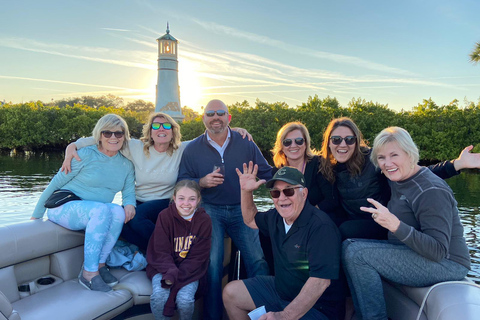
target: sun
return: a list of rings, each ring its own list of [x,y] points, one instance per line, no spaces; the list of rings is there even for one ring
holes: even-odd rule
[[[179,63],[179,75],[180,97],[180,102],[182,106],[187,106],[193,110],[197,110],[201,107],[200,103],[202,96],[202,86],[199,74],[196,72],[195,64],[187,59],[182,59]]]
[[[179,61],[179,73],[178,78],[180,90],[180,102],[181,106],[186,106],[196,111],[200,110],[202,95],[202,86],[200,74],[196,70],[195,63],[187,59],[183,59]],[[155,74],[150,77],[150,83],[145,96],[152,96],[155,103],[156,89],[158,78],[158,74]]]

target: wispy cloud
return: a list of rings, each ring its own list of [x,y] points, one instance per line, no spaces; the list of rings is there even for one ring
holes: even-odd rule
[[[438,81],[422,79],[417,77],[390,77],[382,75],[378,76],[350,76],[335,72],[302,68],[280,62],[256,55],[230,51],[218,52],[203,51],[197,48],[192,52],[188,47],[180,51],[189,59],[198,63],[199,69],[197,75],[229,82],[222,86],[229,89],[241,88],[248,84],[263,87],[298,87],[323,91],[336,89],[351,90],[359,90],[358,85],[362,85],[362,89],[367,87],[362,84],[369,84],[378,83],[387,86],[400,83],[407,85],[433,86],[450,88],[455,86]]]
[[[226,35],[273,47],[289,52],[297,54],[307,55],[315,58],[324,59],[344,64],[348,64],[377,71],[406,75],[413,75],[413,73],[409,71],[376,63],[356,57],[321,51],[316,51],[308,48],[297,46],[293,49],[291,45],[279,40],[272,39],[268,37],[261,35],[243,31],[237,29],[211,22],[206,22],[193,18],[192,21],[208,31]]]
[[[378,65],[378,71],[382,71],[381,75],[355,76],[324,70],[303,68],[257,55],[234,51],[208,50],[188,40],[182,40],[182,46],[179,52],[181,73],[183,66],[188,65],[188,74],[201,78],[210,79],[202,90],[204,96],[225,95],[242,99],[255,99],[261,95],[267,94],[293,102],[300,102],[288,96],[288,93],[299,92],[312,93],[321,92],[340,95],[368,95],[369,90],[381,88],[385,89],[403,86],[428,86],[450,88],[456,88],[455,85],[442,83],[442,79],[423,79],[402,71],[389,73],[399,74],[395,78],[384,75],[389,70],[387,66]],[[0,46],[34,52],[121,66],[151,70],[156,70],[156,43],[147,35],[134,33],[114,32],[111,36],[118,37],[145,47],[145,50],[121,50],[99,47],[78,46],[43,42],[29,39],[9,38],[0,38]],[[149,96],[147,90],[140,92],[130,88],[34,78],[13,77],[4,75],[0,78],[17,79],[66,84],[103,89],[108,89],[110,93],[117,93],[121,96]],[[286,50],[290,50],[283,42],[211,23],[203,23],[204,27],[216,32],[221,32]],[[332,60],[342,61],[347,60],[363,66],[368,65],[367,61],[351,57],[315,51],[304,48],[306,54]],[[156,31],[140,27],[152,33]],[[81,95],[90,94],[89,91],[80,93]],[[104,91],[93,91],[98,94]]]
[[[109,31],[125,32],[131,32],[131,30],[124,29],[110,28],[101,28],[101,29]]]
[[[109,89],[123,90],[134,91],[141,91],[141,90],[122,87],[114,86],[103,85],[84,83],[65,81],[56,80],[44,79],[34,78],[24,77],[12,76],[0,75],[1,80],[2,79],[19,80],[23,80],[37,82],[53,83],[71,85],[76,86],[91,87]]]
[[[41,42],[29,39],[17,38],[0,38],[0,46],[22,50],[59,56],[104,63],[119,65],[129,67],[148,69],[155,70],[155,64],[147,64],[135,62],[131,60],[125,60],[106,58],[101,58],[98,56],[117,56],[123,52],[120,50],[116,50],[100,47],[84,47],[61,44]],[[72,52],[83,52],[83,55],[70,53]],[[129,53],[132,54],[131,50]]]

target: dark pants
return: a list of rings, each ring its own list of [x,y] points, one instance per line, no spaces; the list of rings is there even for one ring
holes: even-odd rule
[[[370,239],[382,240],[386,240],[388,231],[387,229],[381,226],[372,219],[358,219],[356,220],[349,220],[345,221],[339,225],[339,230],[341,234],[342,240],[353,238]]]
[[[171,199],[158,199],[160,200],[155,200],[144,202],[137,201],[136,213],[133,219],[126,224],[124,226],[121,233],[121,237],[127,241],[139,247],[142,252],[146,252],[149,240],[154,230],[156,221],[159,213],[169,205]]]

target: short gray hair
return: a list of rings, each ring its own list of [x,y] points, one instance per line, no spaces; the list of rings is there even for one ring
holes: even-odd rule
[[[97,122],[92,132],[92,136],[93,136],[95,140],[97,145],[100,145],[100,142],[102,131],[109,130],[114,130],[120,127],[125,133],[125,139],[121,149],[124,149],[127,145],[130,138],[128,126],[125,120],[121,117],[115,114],[107,114],[100,118]]]
[[[374,165],[378,168],[378,164],[377,157],[379,149],[383,148],[386,144],[392,142],[396,142],[401,149],[406,152],[408,156],[411,160],[413,164],[417,164],[419,160],[419,152],[418,148],[411,137],[409,133],[405,129],[398,127],[388,127],[380,132],[376,137],[374,141],[372,152],[370,158]]]

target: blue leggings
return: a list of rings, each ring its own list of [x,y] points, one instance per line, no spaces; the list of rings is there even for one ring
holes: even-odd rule
[[[98,271],[99,263],[105,263],[106,260],[117,240],[122,229],[125,219],[125,213],[123,208],[116,204],[91,201],[71,201],[56,208],[48,209],[47,214],[49,220],[65,228],[72,230],[85,230],[84,255],[84,269],[90,272],[94,272]]]
[[[198,288],[199,281],[197,280],[186,285],[179,290],[176,297],[176,305],[180,320],[191,320],[194,312],[195,294]],[[164,317],[163,312],[164,307],[170,295],[170,289],[164,288],[161,287],[162,274],[156,274],[152,280],[152,285],[153,289],[150,302],[152,313],[154,314],[155,320],[159,320],[170,319],[170,317]]]
[[[350,288],[355,308],[357,312],[357,318],[367,320],[387,319],[387,313],[382,284],[382,278],[402,285],[417,287],[423,287],[446,281],[461,280],[467,275],[468,270],[465,266],[450,260],[444,259],[439,262],[435,262],[426,258],[415,252],[407,246],[392,244],[385,240],[347,239],[343,243],[342,261]]]

